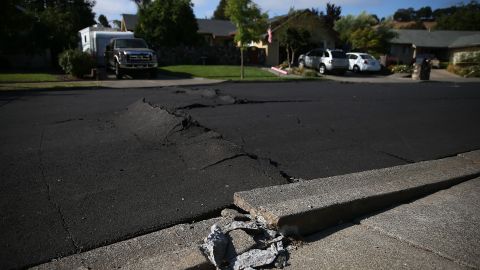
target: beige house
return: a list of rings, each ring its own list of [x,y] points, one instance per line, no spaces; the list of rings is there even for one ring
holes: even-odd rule
[[[273,18],[269,21],[272,32],[272,42],[268,43],[268,36],[266,33],[263,39],[259,42],[250,45],[261,49],[265,49],[266,53],[266,59],[265,64],[268,66],[276,66],[286,60],[286,51],[284,47],[282,47],[278,39],[278,34],[290,25],[300,25],[311,33],[310,43],[314,45],[317,48],[335,48],[336,44],[337,36],[335,32],[327,27],[319,17],[308,10],[304,10],[293,14],[294,15],[286,15]]]

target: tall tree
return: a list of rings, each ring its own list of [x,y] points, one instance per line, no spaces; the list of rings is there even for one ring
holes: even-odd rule
[[[105,27],[109,27],[110,28],[111,26],[108,21],[107,17],[105,15],[101,14],[100,16],[99,14],[98,21],[101,25]]]
[[[416,11],[416,19],[418,20],[427,19],[431,19],[433,15],[433,12],[430,6],[426,6],[421,8]]]
[[[138,10],[138,22],[135,31],[136,35],[145,39],[149,44],[155,48],[163,46],[167,47],[171,47],[179,45],[193,45],[197,43],[199,39],[197,32],[198,30],[198,25],[193,12],[193,5],[190,0],[157,0]]]
[[[393,32],[389,21],[385,21],[378,24],[376,17],[364,12],[357,16],[349,15],[341,18],[335,25],[335,29],[340,35],[340,39],[345,43],[350,45],[352,49],[368,52],[372,54],[378,54],[386,52],[388,48],[388,41],[395,37],[395,33]]]
[[[213,19],[222,20],[227,20],[229,19],[227,15],[225,13],[225,9],[227,5],[227,0],[220,0],[220,1],[216,9],[213,14]]]
[[[336,5],[329,2],[326,5],[326,12],[323,17],[324,17],[325,23],[329,28],[333,28],[336,21],[340,19],[340,17],[342,9],[340,6],[336,6]]]
[[[472,1],[467,4],[463,4],[455,8],[452,14],[446,15],[440,15],[437,19],[437,23],[436,29],[445,30],[461,30],[480,31],[480,4],[476,1]]]
[[[147,8],[152,2],[152,0],[131,0],[137,5],[138,9],[139,10]]]
[[[288,25],[283,32],[282,30],[278,35],[278,38],[280,45],[284,46],[286,50],[287,54],[287,59],[289,67],[290,68],[294,61],[295,55],[299,48],[306,46],[309,42],[311,35],[309,31],[301,27],[293,25]]]
[[[411,21],[415,19],[416,17],[416,13],[415,9],[410,7],[411,8],[405,9],[399,9],[395,12],[393,16],[394,20],[399,21]]]
[[[49,49],[52,56],[52,63],[56,64],[57,55],[65,49],[77,47],[78,41],[78,31],[95,23],[94,16],[92,9],[95,3],[93,0],[51,0],[47,1],[43,0],[8,0],[6,1],[0,1],[7,6],[1,8],[2,12],[13,12],[4,16],[0,16],[1,19],[6,19],[1,23],[2,29],[9,31],[15,31],[16,33],[8,33],[2,34],[2,45],[9,47],[16,46],[13,50],[32,53]],[[4,43],[4,38],[10,36],[11,38],[6,38]]]
[[[241,79],[244,79],[244,51],[247,45],[251,42],[256,42],[260,40],[262,34],[266,32],[268,15],[266,13],[262,13],[258,6],[250,0],[229,0],[226,9],[226,14],[235,25],[237,30],[234,38],[240,48],[241,54]]]

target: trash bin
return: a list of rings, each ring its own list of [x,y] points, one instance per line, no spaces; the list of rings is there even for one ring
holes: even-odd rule
[[[421,68],[421,64],[415,63],[413,65],[412,79],[415,80],[420,80]]]
[[[421,66],[420,75],[420,80],[428,80],[430,79],[431,65],[430,60],[424,59],[422,62]]]
[[[413,64],[413,68],[412,79],[415,80],[429,80],[430,78],[431,67],[430,63],[431,62],[426,59],[422,59],[424,60],[420,63],[417,63],[419,62]]]

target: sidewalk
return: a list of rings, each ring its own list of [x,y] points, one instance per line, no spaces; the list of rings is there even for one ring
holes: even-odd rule
[[[385,75],[367,74],[355,74],[351,72],[347,72],[346,75],[341,76],[331,75],[326,75],[325,78],[336,81],[351,83],[418,83],[423,82],[418,80],[413,80],[406,74],[395,74],[384,76]],[[475,83],[480,82],[480,78],[464,78],[457,75],[451,73],[443,69],[432,69],[431,72],[430,82],[443,82],[466,83]]]
[[[428,269],[480,269],[480,235],[478,230],[480,222],[480,177],[447,189],[408,204],[404,204],[389,210],[358,219],[353,223],[346,224],[321,233],[315,234],[305,239],[307,243],[290,254],[290,266],[286,269]]]
[[[235,193],[234,200],[237,206],[249,212],[252,217],[285,236],[294,236],[302,242],[282,240],[289,250],[288,269],[480,269],[480,196],[480,150],[442,159],[422,162],[388,168],[270,187]],[[50,262],[33,268],[39,269],[215,269],[198,248],[214,223],[224,229],[228,226],[225,216],[190,224],[182,224],[170,228]],[[262,243],[253,241],[255,232],[249,236],[245,232],[240,240],[251,239],[247,245],[250,249]],[[237,245],[232,236],[231,244],[237,249]],[[243,251],[238,256],[249,252]]]
[[[175,78],[164,76],[160,76],[155,79],[130,79],[128,78],[120,80],[115,79],[110,76],[104,80],[72,81],[46,82],[34,82],[12,83],[4,83],[0,84],[0,91],[19,90],[45,89],[66,88],[120,88],[124,89],[129,88],[156,88],[174,86],[180,86],[203,85],[215,84],[225,82],[221,80],[208,79],[202,78]]]

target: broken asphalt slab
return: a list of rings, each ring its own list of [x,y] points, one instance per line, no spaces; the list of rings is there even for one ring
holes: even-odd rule
[[[119,241],[184,222],[203,219],[219,214],[220,210],[231,205],[234,192],[261,186],[277,185],[287,182],[275,167],[244,153],[241,147],[225,140],[217,133],[197,124],[194,120],[176,111],[170,111],[140,99],[119,111],[54,122],[38,129],[39,138],[31,138],[34,148],[30,146],[23,152],[12,146],[2,148],[0,170],[3,188],[8,191],[0,200],[3,209],[0,236],[0,269],[21,268]]]
[[[238,192],[234,194],[234,204],[255,216],[262,216],[270,226],[277,229],[285,235],[308,235],[329,227],[348,221],[365,214],[400,203],[415,199],[452,186],[480,175],[480,167],[478,151],[438,160],[428,161],[382,169],[307,181],[286,185],[255,189],[250,191]]]

